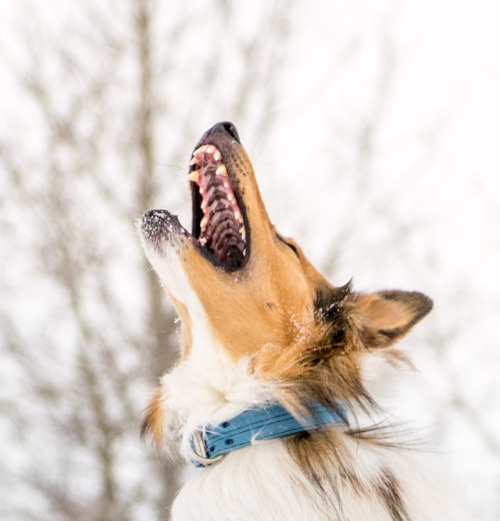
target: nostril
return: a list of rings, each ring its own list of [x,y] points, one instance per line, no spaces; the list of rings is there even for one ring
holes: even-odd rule
[[[233,123],[229,122],[223,122],[222,125],[227,133],[229,133],[236,141],[240,142],[239,136],[236,127]]]

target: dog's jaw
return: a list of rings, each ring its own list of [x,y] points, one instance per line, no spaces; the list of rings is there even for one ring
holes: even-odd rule
[[[184,305],[189,305],[196,313],[199,302],[189,284],[180,260],[180,256],[183,249],[189,246],[192,240],[180,223],[177,217],[165,210],[152,210],[144,214],[140,223],[140,235],[143,248],[149,261],[159,277],[164,287],[173,297]]]

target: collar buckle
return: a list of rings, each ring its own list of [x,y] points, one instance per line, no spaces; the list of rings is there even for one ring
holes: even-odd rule
[[[188,447],[193,463],[198,467],[206,467],[216,463],[222,459],[226,454],[221,454],[212,458],[207,457],[207,453],[202,433],[200,430],[195,430],[190,436],[188,442]]]

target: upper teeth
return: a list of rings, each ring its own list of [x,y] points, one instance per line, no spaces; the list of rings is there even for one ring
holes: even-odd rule
[[[226,168],[224,164],[221,164],[216,170],[216,175],[219,175],[227,177],[227,172]]]
[[[199,181],[199,172],[195,170],[188,174],[188,180],[192,182],[198,183]]]
[[[198,161],[195,156],[199,153],[206,153],[212,155],[215,160],[218,161],[221,159],[221,155],[219,150],[213,145],[203,145],[196,149],[193,153],[193,159],[191,160],[191,164],[195,164],[199,162]]]

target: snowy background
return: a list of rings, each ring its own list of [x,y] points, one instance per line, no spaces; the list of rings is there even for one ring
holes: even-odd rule
[[[181,470],[163,464],[138,438],[139,417],[158,378],[175,360],[177,327],[173,311],[143,258],[133,221],[153,206],[179,210],[186,226],[191,219],[185,178],[190,151],[202,133],[216,121],[233,120],[254,165],[271,217],[282,233],[296,237],[311,260],[338,286],[353,277],[356,289],[402,288],[423,291],[435,300],[435,309],[405,342],[421,371],[394,395],[395,408],[422,426],[429,442],[442,454],[475,510],[483,520],[500,520],[500,354],[498,343],[500,240],[500,5],[497,0],[353,0],[349,2],[309,0],[102,1],[0,0],[0,205],[2,271],[0,281],[0,518],[8,520],[161,520],[181,478]]]

